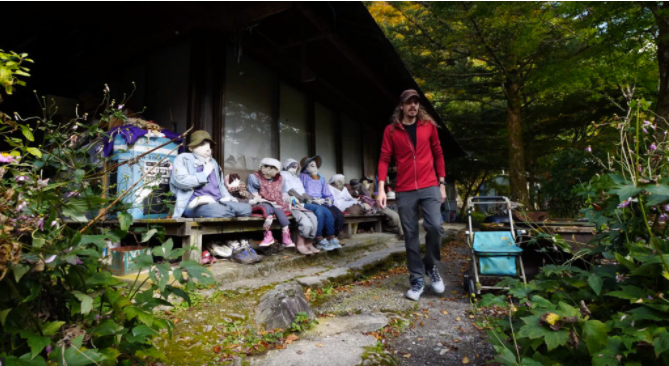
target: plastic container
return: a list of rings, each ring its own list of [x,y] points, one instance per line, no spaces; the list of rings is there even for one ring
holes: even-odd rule
[[[110,194],[114,195],[118,192],[124,192],[142,177],[144,173],[149,172],[140,183],[133,187],[132,191],[123,198],[122,202],[131,206],[128,211],[134,219],[155,219],[167,217],[171,211],[167,204],[169,200],[165,195],[169,190],[169,184],[172,164],[178,154],[177,143],[172,142],[155,151],[140,158],[136,162],[119,167],[112,175],[110,181]],[[171,140],[163,137],[140,137],[133,145],[127,145],[125,139],[118,133],[114,139],[113,152],[111,160],[121,162],[136,158],[146,152]]]

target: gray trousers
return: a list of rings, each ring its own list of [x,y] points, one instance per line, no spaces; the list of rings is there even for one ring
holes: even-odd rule
[[[187,208],[184,212],[183,216],[189,218],[222,218],[243,217],[247,217],[251,215],[251,207],[248,203],[234,202],[225,202],[223,203],[217,202],[207,204],[198,206],[193,209]]]
[[[428,187],[422,189],[404,192],[397,192],[396,196],[399,215],[404,232],[407,257],[407,264],[411,283],[418,279],[423,279],[426,270],[431,271],[440,260],[440,247],[443,231],[441,225],[441,218],[440,214],[441,198],[439,187]],[[423,212],[424,227],[426,232],[426,255],[421,259],[419,231],[419,206]]]
[[[300,236],[301,236],[307,239],[313,239],[316,237],[317,227],[317,219],[313,212],[309,211],[303,211],[296,209],[292,209],[291,213],[297,225]]]

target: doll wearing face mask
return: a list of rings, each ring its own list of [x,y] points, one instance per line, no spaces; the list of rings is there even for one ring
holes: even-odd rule
[[[283,181],[282,176],[278,173],[281,169],[281,164],[278,160],[271,158],[263,158],[260,162],[259,170],[249,175],[247,182],[247,189],[257,203],[253,207],[259,209],[267,219],[265,225],[265,236],[263,240],[259,245],[262,247],[273,245],[275,241],[270,230],[271,222],[271,215],[275,216],[279,222],[282,230],[282,241],[284,247],[296,247],[292,241],[289,229],[289,221],[286,215],[289,210],[288,204],[283,201]]]
[[[360,215],[365,214],[371,211],[372,207],[356,198],[352,197],[345,185],[345,177],[341,174],[337,174],[330,178],[330,190],[334,197],[334,204],[341,212],[345,211],[352,215]]]
[[[318,155],[312,158],[306,157],[300,162],[301,170],[300,179],[307,194],[314,198],[314,203],[328,209],[334,218],[334,237],[327,242],[332,246],[337,247],[341,246],[336,237],[337,237],[343,228],[344,222],[343,213],[336,207],[332,205],[334,198],[324,178],[317,172],[322,164],[322,158]]]
[[[179,154],[175,160],[170,180],[170,189],[176,197],[174,219],[182,216],[197,218],[201,217],[214,218],[224,218],[250,216],[251,210],[250,205],[238,202],[227,190],[221,178],[221,173],[218,164],[212,157],[211,145],[215,143],[206,131],[194,131],[187,149],[191,152]]]

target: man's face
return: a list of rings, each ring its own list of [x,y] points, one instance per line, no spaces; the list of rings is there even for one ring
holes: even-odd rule
[[[419,99],[416,97],[411,97],[410,99],[403,103],[402,108],[404,116],[412,118],[414,118],[417,116],[419,107]]]

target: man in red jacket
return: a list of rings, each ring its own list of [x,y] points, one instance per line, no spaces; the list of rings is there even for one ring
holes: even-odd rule
[[[397,165],[396,194],[398,210],[405,236],[405,243],[407,255],[407,264],[410,275],[411,288],[406,294],[407,298],[417,302],[424,290],[424,276],[426,272],[430,279],[432,289],[437,293],[444,292],[444,284],[439,273],[440,247],[442,234],[440,208],[446,198],[445,189],[445,167],[443,154],[438,135],[436,124],[420,104],[420,95],[414,90],[406,90],[401,94],[400,101],[392,116],[390,125],[385,128],[378,168],[378,176],[379,182],[377,202],[381,208],[385,208],[387,199],[384,188],[389,162],[393,156]],[[419,236],[419,206],[423,211],[424,227],[426,231],[426,256],[421,260]]]

